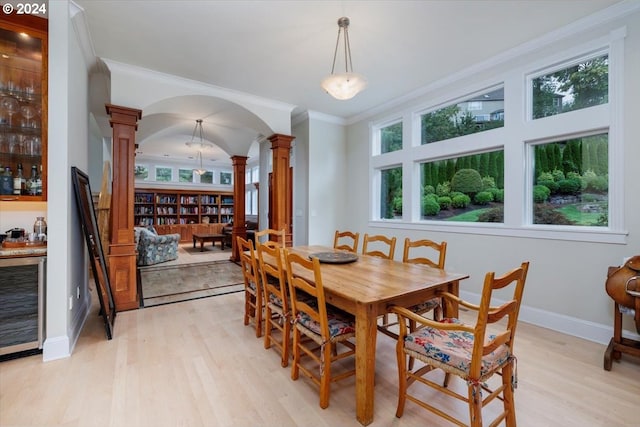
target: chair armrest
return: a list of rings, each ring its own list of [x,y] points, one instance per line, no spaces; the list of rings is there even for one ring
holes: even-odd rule
[[[391,306],[388,311],[398,315],[400,328],[400,336],[406,336],[407,324],[406,320],[413,320],[417,325],[428,326],[436,329],[445,330],[459,330],[473,333],[475,328],[461,323],[445,323],[432,320],[417,314],[403,307],[397,306]]]
[[[453,294],[446,292],[438,292],[437,296],[454,302],[462,306],[472,310],[479,311],[479,305],[476,305],[465,301]]]

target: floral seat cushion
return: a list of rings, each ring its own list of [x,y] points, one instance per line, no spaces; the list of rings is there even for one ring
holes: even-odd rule
[[[335,340],[347,338],[355,335],[355,319],[351,316],[338,310],[327,307],[327,312],[330,340],[335,341]],[[314,320],[307,314],[303,312],[298,312],[296,318],[296,324],[319,336],[320,334],[320,324]]]
[[[436,361],[435,365],[445,370],[468,379],[474,342],[474,337],[472,333],[464,331],[446,331],[426,326],[408,335],[405,339],[405,348],[419,358],[426,358]],[[481,379],[503,366],[512,357],[509,349],[506,345],[502,345],[482,358]],[[460,323],[459,319],[444,318],[442,323]],[[494,339],[493,334],[488,339]]]
[[[429,300],[412,306],[408,308],[411,311],[417,314],[420,314],[428,312],[436,308],[440,305],[439,300],[438,298],[434,298]]]

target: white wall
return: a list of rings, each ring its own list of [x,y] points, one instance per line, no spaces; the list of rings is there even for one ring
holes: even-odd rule
[[[544,47],[544,55],[550,55],[589,39],[603,36],[625,24],[627,28],[624,59],[624,115],[622,119],[624,138],[624,213],[628,234],[625,244],[593,243],[457,233],[446,233],[430,230],[426,225],[418,229],[403,225],[384,225],[369,223],[369,123],[409,110],[418,105],[422,105],[462,86],[468,86],[502,72],[505,67],[514,67],[527,62],[540,51],[529,56],[509,58],[495,67],[476,73],[471,77],[435,88],[415,99],[381,112],[375,116],[350,125],[347,134],[347,158],[348,168],[346,186],[349,196],[341,209],[340,226],[361,232],[378,233],[397,236],[400,242],[406,237],[414,239],[425,238],[448,241],[447,268],[459,272],[469,273],[472,278],[461,283],[461,294],[474,299],[480,291],[484,274],[488,271],[503,272],[527,260],[531,263],[520,319],[604,343],[611,339],[613,326],[613,301],[605,294],[604,284],[608,266],[619,265],[624,257],[640,253],[640,199],[637,195],[640,123],[640,107],[636,101],[640,90],[640,13],[637,12],[624,18],[605,23]],[[627,335],[636,336],[628,315],[625,325]]]
[[[346,146],[347,142],[345,128],[339,123],[328,122],[324,117],[318,117],[314,114],[310,114],[308,152],[309,161],[308,176],[308,244],[320,244],[332,246],[334,233],[336,229],[340,228],[340,220],[346,209],[348,197],[352,197],[347,190],[348,172],[347,167]]]
[[[70,3],[66,1],[49,3],[49,57],[56,59],[49,61],[48,205],[48,249],[46,305],[46,337],[43,350],[43,360],[52,360],[70,355],[88,311],[90,300],[87,289],[87,266],[84,245],[75,204],[70,169],[72,165],[86,171],[87,166],[88,124],[87,77],[88,73],[70,17]],[[78,285],[81,289],[80,299],[75,295]]]

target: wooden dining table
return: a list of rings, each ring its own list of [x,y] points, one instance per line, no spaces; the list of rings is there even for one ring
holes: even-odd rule
[[[368,425],[373,421],[377,323],[378,316],[386,313],[389,306],[396,305],[407,307],[427,300],[435,296],[437,291],[446,291],[458,295],[459,281],[469,277],[467,274],[459,274],[422,265],[405,263],[359,254],[356,261],[348,263],[321,263],[321,273],[327,302],[355,316],[356,322],[356,418],[363,425]],[[333,248],[322,246],[296,246],[285,249],[303,256],[309,256],[315,253],[332,252]],[[457,307],[451,305],[443,308],[446,316],[457,316]],[[313,277],[301,272],[301,276],[313,283]]]

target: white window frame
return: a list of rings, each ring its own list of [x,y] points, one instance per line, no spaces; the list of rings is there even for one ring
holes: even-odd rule
[[[370,207],[369,226],[378,227],[428,230],[457,233],[622,244],[626,243],[623,196],[624,158],[623,122],[624,40],[627,28],[619,28],[604,36],[551,55],[545,55],[543,49],[527,54],[534,60],[518,62],[493,76],[494,80],[477,81],[472,73],[459,80],[456,89],[410,111],[403,111],[403,150],[380,154],[379,130],[398,121],[398,114],[370,124]],[[530,211],[533,187],[531,144],[604,132],[609,134],[609,214],[607,227],[562,226],[532,224]],[[420,219],[420,163],[482,152],[503,149],[505,161],[505,202],[504,223],[448,223]],[[583,59],[602,55],[607,53],[609,62],[609,103],[542,118],[531,121],[531,79]],[[503,84],[505,93],[505,118],[504,127],[427,144],[420,146],[420,115],[469,98],[469,96]],[[384,220],[380,218],[380,170],[398,166],[403,166],[403,220]]]

